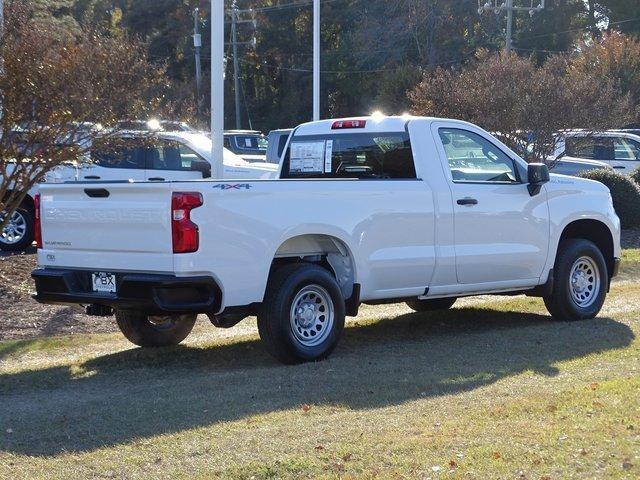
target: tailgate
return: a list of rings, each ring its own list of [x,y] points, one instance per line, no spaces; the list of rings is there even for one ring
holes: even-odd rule
[[[43,247],[39,252],[38,260],[41,266],[51,267],[114,271],[159,272],[173,272],[171,221],[171,184],[150,183],[134,184],[125,183],[47,185],[40,188]]]

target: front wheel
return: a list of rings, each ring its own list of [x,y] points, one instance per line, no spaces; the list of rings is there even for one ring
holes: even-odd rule
[[[115,315],[118,326],[121,331],[130,342],[141,347],[157,347],[174,346],[179,344],[186,339],[194,327],[198,315],[178,315],[152,316],[136,311],[116,310]]]
[[[0,232],[0,250],[9,251],[21,251],[25,250],[33,243],[34,237],[34,216],[32,211],[24,207],[18,207],[13,213],[6,224]],[[4,217],[4,213],[0,213],[0,216]]]
[[[270,279],[263,307],[258,316],[258,325],[260,336],[270,354],[283,363],[290,364],[321,360],[329,356],[337,345],[344,327],[345,317],[345,303],[340,289],[334,277],[325,269],[315,265],[305,264],[285,266],[273,273]]]
[[[553,291],[543,299],[550,314],[556,319],[575,321],[595,318],[602,308],[608,291],[609,277],[605,260],[602,253],[596,245],[590,241],[578,239],[570,239],[564,241],[560,244],[553,274],[554,276]]]

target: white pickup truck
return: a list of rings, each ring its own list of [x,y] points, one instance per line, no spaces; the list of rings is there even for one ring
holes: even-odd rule
[[[529,165],[483,129],[461,121],[408,117],[388,117],[322,121],[302,125],[294,131],[283,156],[279,181],[199,181],[164,183],[124,183],[43,185],[39,205],[39,268],[33,272],[39,302],[88,305],[89,314],[114,315],[121,330],[134,344],[150,347],[179,344],[190,332],[198,314],[207,314],[217,327],[230,327],[250,315],[258,316],[259,332],[271,354],[287,364],[315,360],[329,356],[341,336],[346,315],[357,315],[360,304],[405,302],[416,311],[450,308],[458,297],[487,294],[520,293],[543,297],[551,314],[560,321],[594,318],[602,307],[621,255],[620,226],[608,189],[595,181],[549,174],[546,165]]]

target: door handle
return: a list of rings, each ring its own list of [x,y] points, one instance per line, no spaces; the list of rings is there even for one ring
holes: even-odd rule
[[[154,178],[149,178],[149,181],[165,181],[165,178],[157,177],[152,177]]]
[[[85,176],[84,179],[89,180],[98,180],[102,178],[99,176]]]
[[[616,165],[612,167],[615,169],[625,169],[625,167],[624,166]]]
[[[457,202],[458,205],[465,206],[473,206],[478,204],[478,200],[473,198],[465,198],[463,199],[459,199]]]

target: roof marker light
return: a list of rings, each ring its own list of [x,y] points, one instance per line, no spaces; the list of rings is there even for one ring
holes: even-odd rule
[[[332,125],[332,130],[347,129],[364,129],[366,126],[366,120],[343,120],[339,121],[335,121]]]

